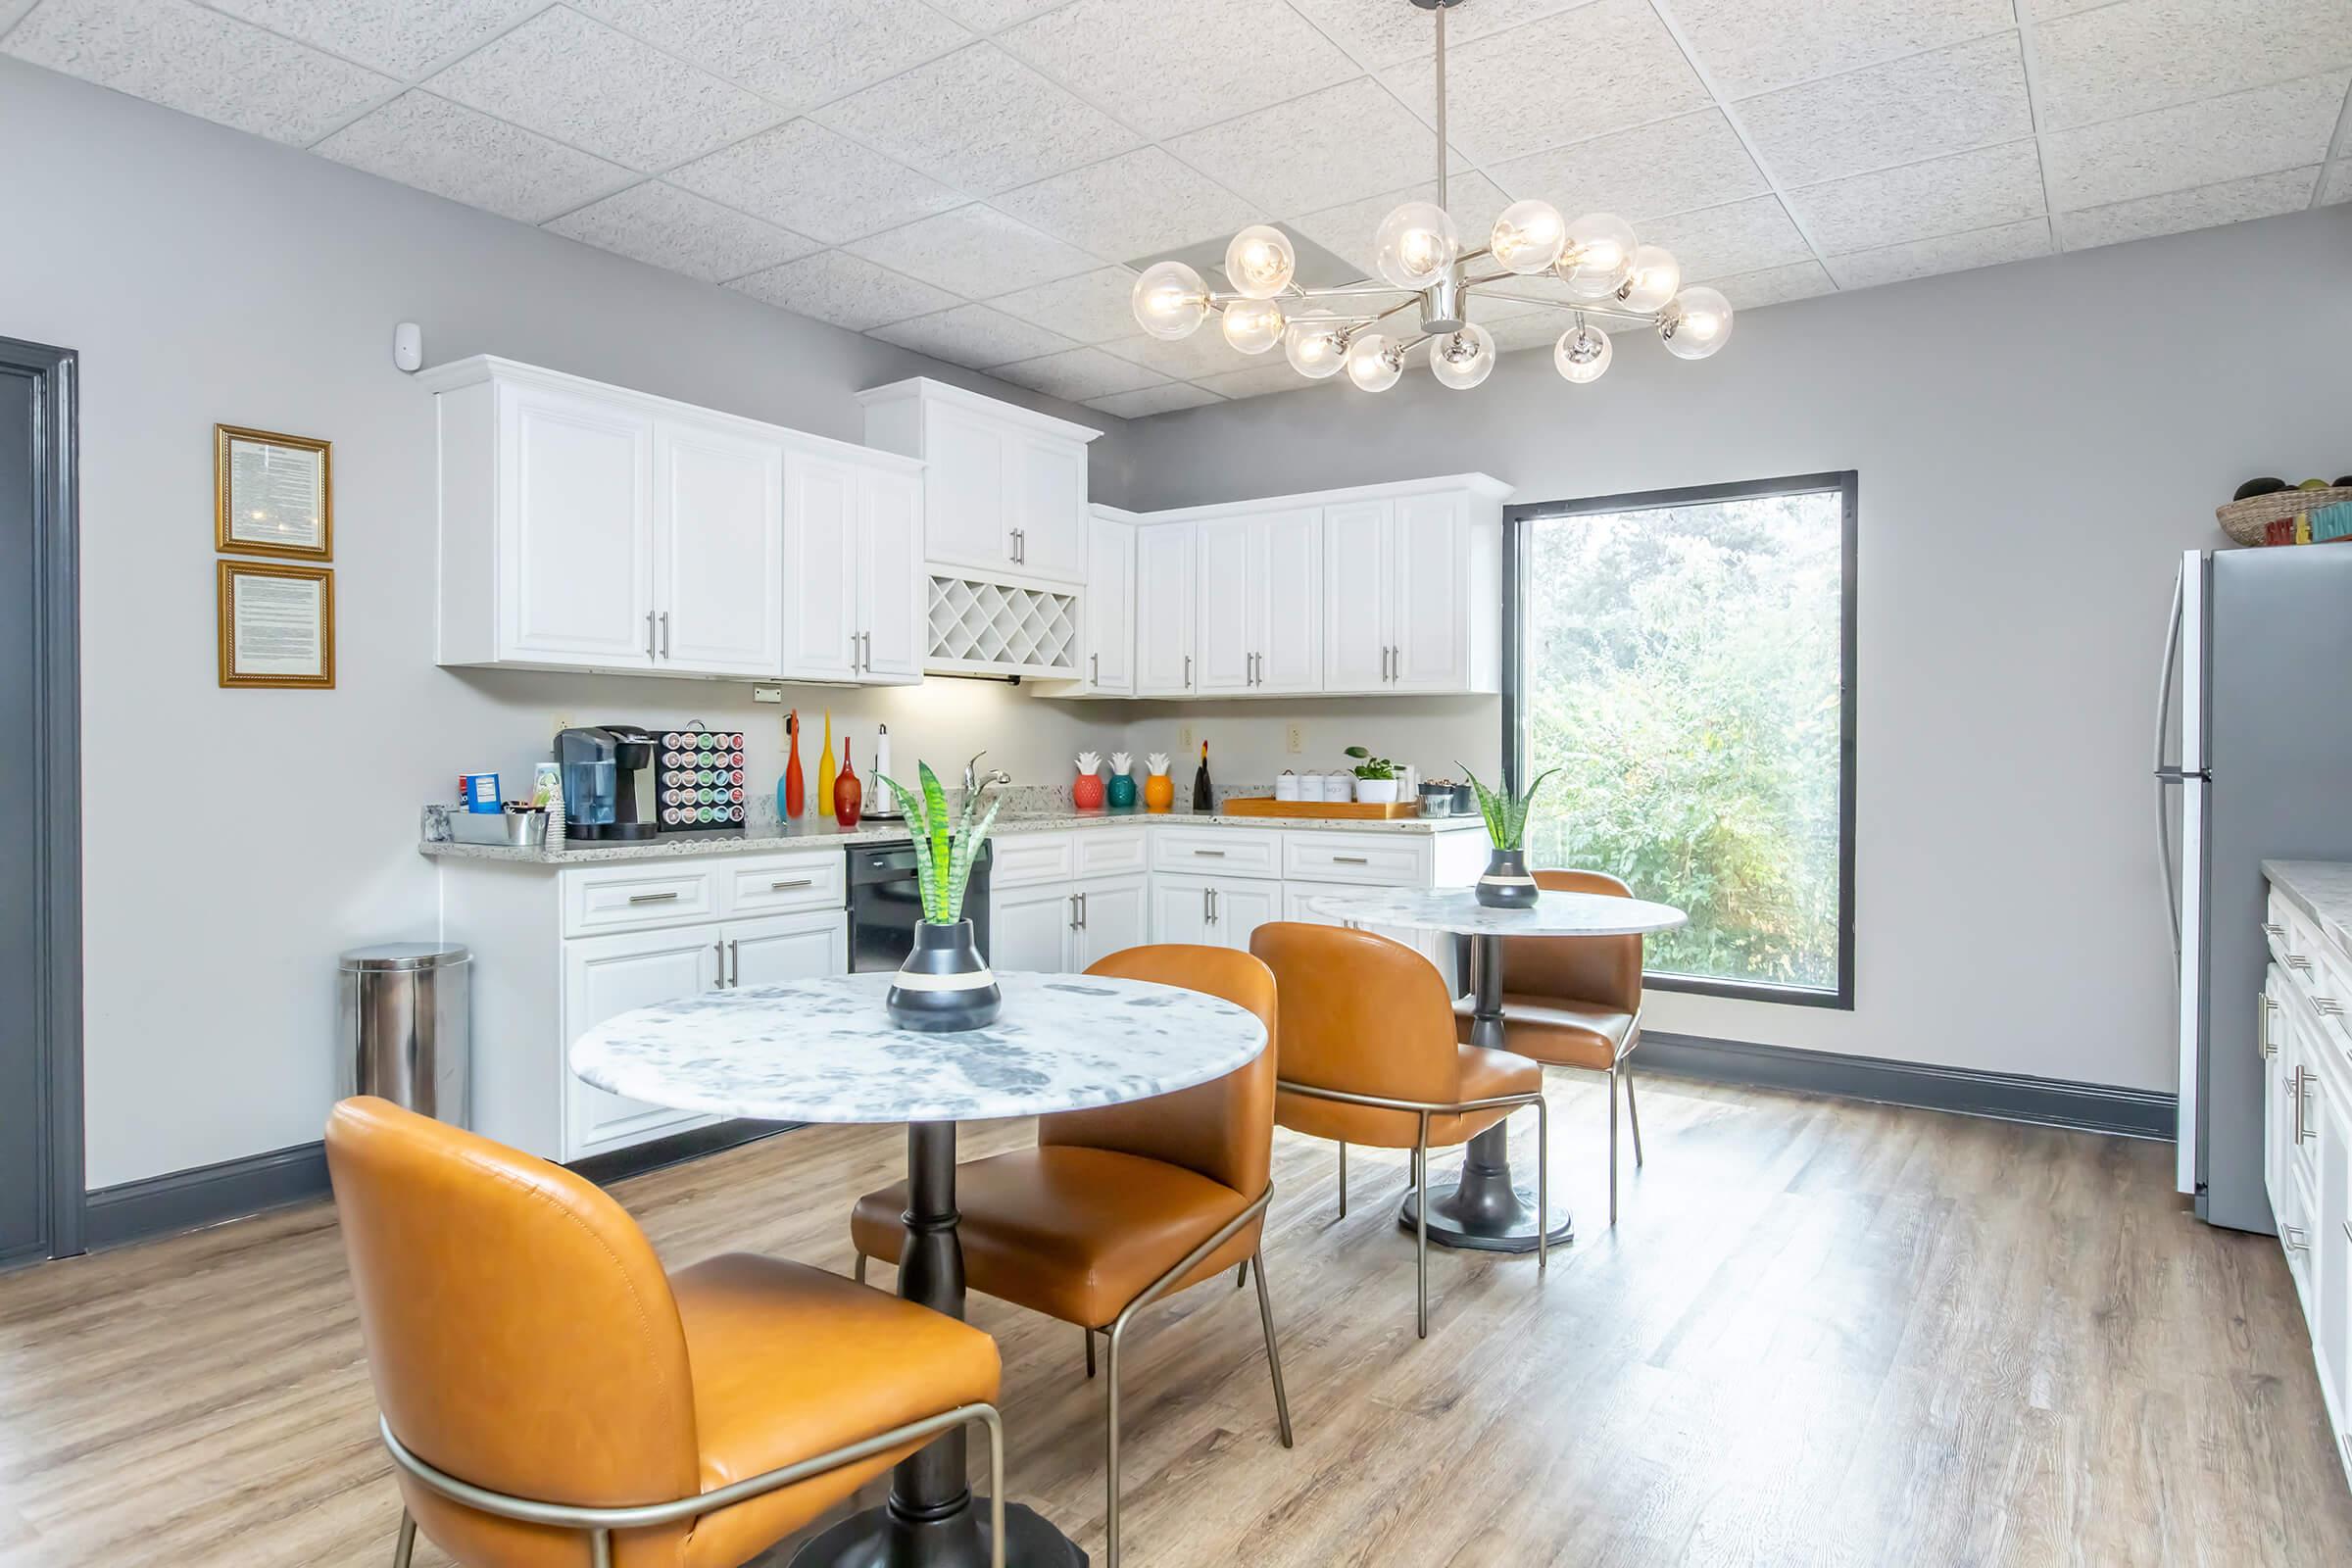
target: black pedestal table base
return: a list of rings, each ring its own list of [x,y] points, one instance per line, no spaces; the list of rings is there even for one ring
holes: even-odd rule
[[[920,1522],[901,1521],[887,1505],[852,1515],[802,1547],[793,1557],[793,1568],[963,1568],[967,1564],[986,1565],[990,1560],[986,1499],[966,1498],[966,1505],[946,1521]],[[1087,1568],[1088,1555],[1049,1523],[1025,1505],[1006,1504],[1006,1562],[1009,1568]]]

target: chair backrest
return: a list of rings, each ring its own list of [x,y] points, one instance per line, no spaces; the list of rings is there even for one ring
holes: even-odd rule
[[[1643,937],[1635,935],[1571,938],[1505,938],[1501,944],[1503,983],[1505,992],[1578,1003],[1638,1015],[1642,1004]],[[1631,898],[1631,889],[1620,879],[1599,871],[1545,869],[1532,873],[1544,890]]]
[[[1426,1103],[1451,1103],[1459,1099],[1460,1067],[1450,996],[1437,968],[1416,950],[1373,933],[1316,924],[1278,921],[1257,927],[1250,949],[1275,974],[1283,1023],[1278,1073],[1283,1081],[1361,1095]]]
[[[1252,956],[1221,948],[1172,944],[1138,947],[1110,955],[1089,967],[1089,974],[1159,983],[1219,997],[1254,1012],[1267,1029],[1268,1046],[1250,1063],[1221,1078],[1175,1093],[1126,1104],[1044,1116],[1039,1123],[1039,1145],[1101,1149],[1148,1157],[1195,1171],[1254,1200],[1269,1183],[1278,1036],[1275,979],[1267,966]]]
[[[699,1448],[686,1343],[666,1275],[638,1227],[612,1199],[570,1171],[370,1097],[342,1101],[329,1115],[324,1144],[378,1406],[401,1445],[444,1473],[493,1492],[542,1501],[608,1506],[671,1500],[699,1491]],[[515,1527],[462,1509],[485,1537],[516,1534]],[[428,1521],[434,1539],[465,1561],[476,1560]]]

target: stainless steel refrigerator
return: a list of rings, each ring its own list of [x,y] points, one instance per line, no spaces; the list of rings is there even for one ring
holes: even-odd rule
[[[2186,553],[2178,577],[2159,688],[2155,753],[2160,846],[2178,957],[2179,1190],[2194,1196],[2197,1214],[2216,1225],[2268,1233],[2276,1230],[2264,1181],[2263,1069],[2256,1047],[2257,1007],[2265,970],[2264,858],[2352,858],[2352,544]]]

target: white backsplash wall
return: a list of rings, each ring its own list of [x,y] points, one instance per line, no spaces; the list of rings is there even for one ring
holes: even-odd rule
[[[1215,782],[1271,781],[1283,771],[1330,770],[1352,765],[1343,749],[1356,743],[1398,762],[1416,765],[1424,778],[1454,775],[1462,762],[1491,781],[1500,754],[1499,698],[1454,697],[1269,699],[1208,703],[1146,702],[1118,705],[1129,719],[1124,746],[1141,760],[1153,750],[1169,753],[1180,800],[1187,800],[1200,740],[1209,743],[1211,774]],[[1299,752],[1289,751],[1292,728],[1298,729]],[[1188,748],[1183,737],[1189,727],[1193,741]]]

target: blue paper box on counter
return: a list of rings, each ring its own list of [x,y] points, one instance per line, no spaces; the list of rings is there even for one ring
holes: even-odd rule
[[[467,811],[478,813],[494,813],[502,810],[502,799],[498,774],[494,772],[461,774],[461,798]]]

